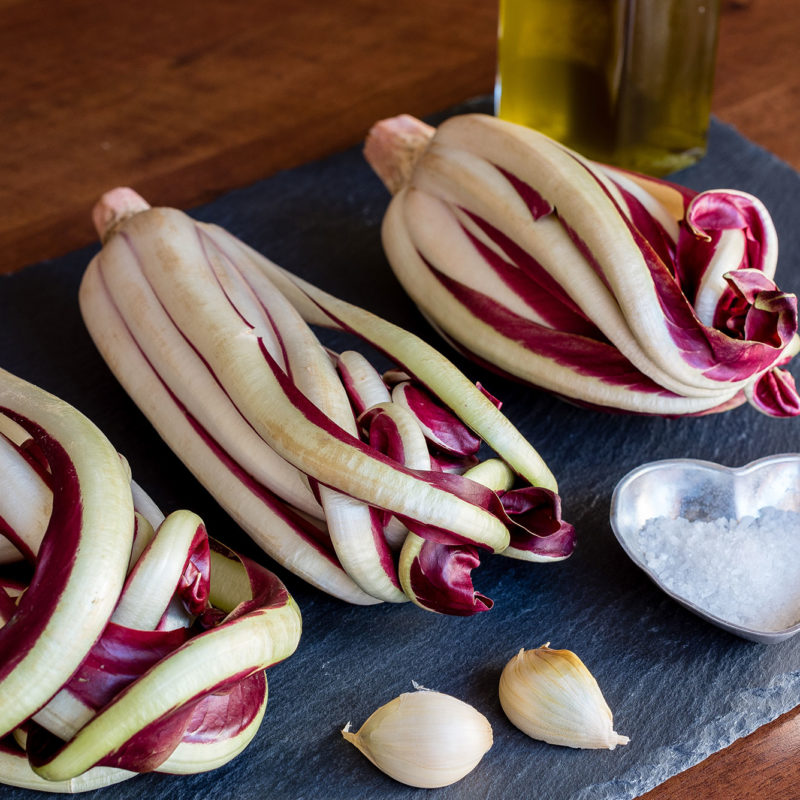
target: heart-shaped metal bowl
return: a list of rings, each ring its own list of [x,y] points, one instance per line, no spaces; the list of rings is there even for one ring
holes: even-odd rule
[[[610,517],[612,529],[625,552],[661,589],[678,602],[706,620],[745,639],[767,644],[780,642],[800,632],[800,606],[797,610],[797,623],[783,630],[758,630],[740,626],[717,616],[670,590],[646,563],[639,540],[639,532],[648,520],[654,517],[683,518],[690,521],[708,521],[723,517],[740,520],[745,516],[757,516],[760,509],[768,507],[800,512],[800,454],[783,454],[760,459],[740,468],[730,468],[712,462],[690,459],[673,459],[647,463],[628,473],[616,486],[612,496]],[[786,556],[797,559],[798,548]]]

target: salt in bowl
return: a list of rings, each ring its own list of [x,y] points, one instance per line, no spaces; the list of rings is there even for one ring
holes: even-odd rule
[[[767,644],[780,642],[800,632],[800,582],[792,576],[800,574],[800,529],[787,525],[769,524],[769,520],[795,522],[794,513],[800,521],[800,454],[783,454],[760,459],[740,468],[730,468],[712,462],[690,459],[673,459],[646,463],[626,475],[616,486],[612,496],[610,516],[612,529],[627,555],[669,596],[704,619],[745,639]],[[707,601],[707,607],[698,601],[702,583],[714,577],[714,567],[727,567],[727,562],[709,557],[713,548],[711,536],[726,536],[743,552],[742,543],[758,556],[745,565],[745,571],[759,565],[762,554],[755,546],[755,536],[763,535],[763,556],[767,559],[768,547],[780,545],[779,536],[794,540],[782,563],[773,559],[785,581],[771,581],[769,576],[745,576],[740,586],[747,589],[747,580],[764,581],[764,585],[751,593],[750,597],[760,597],[759,592],[778,592],[763,609],[758,624],[742,624],[738,614],[725,609],[726,618],[718,613],[713,597]],[[676,558],[686,560],[696,546],[701,557],[689,564],[690,571],[698,570],[697,584],[688,583],[678,563],[668,564],[669,552],[656,553],[653,547],[661,535],[677,544]],[[732,551],[721,553],[718,558],[732,560],[741,558]],[[729,602],[738,589],[734,581],[730,593],[718,593]],[[780,617],[769,617],[780,606]],[[727,569],[722,580],[732,580]]]

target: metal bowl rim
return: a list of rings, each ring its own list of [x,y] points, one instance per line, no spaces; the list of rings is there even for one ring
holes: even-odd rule
[[[777,631],[766,631],[737,625],[714,615],[667,588],[658,578],[631,550],[617,523],[617,516],[620,503],[620,498],[634,481],[642,475],[673,465],[686,466],[730,474],[734,476],[744,475],[769,465],[788,462],[796,462],[800,468],[800,453],[785,453],[759,458],[740,467],[731,467],[707,460],[688,458],[674,458],[647,462],[630,471],[618,481],[612,493],[610,509],[610,524],[615,537],[627,555],[648,577],[657,587],[674,600],[702,618],[726,630],[751,640],[767,644],[783,641],[800,632],[800,620],[788,628]]]

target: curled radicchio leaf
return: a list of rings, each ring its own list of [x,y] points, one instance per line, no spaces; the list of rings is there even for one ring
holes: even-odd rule
[[[479,565],[480,561],[477,549],[468,545],[447,545],[426,539],[411,567],[410,576],[418,602],[431,610],[458,616],[469,616],[491,609],[493,605],[492,600],[474,590],[471,575],[472,569]]]

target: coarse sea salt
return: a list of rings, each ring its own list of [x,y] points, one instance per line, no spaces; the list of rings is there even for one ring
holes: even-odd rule
[[[765,506],[756,517],[748,516],[739,520],[722,518],[707,521],[660,517],[649,519],[639,532],[639,544],[644,563],[671,592],[729,623],[761,631],[782,631],[800,622],[800,513]]]

